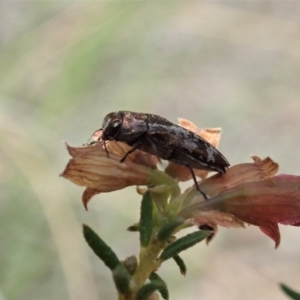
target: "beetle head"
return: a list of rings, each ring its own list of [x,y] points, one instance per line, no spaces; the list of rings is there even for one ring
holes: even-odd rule
[[[120,112],[113,112],[106,115],[106,116],[103,121],[102,127],[103,131],[102,136],[102,140],[117,140],[117,138],[120,133],[122,128],[123,118]]]

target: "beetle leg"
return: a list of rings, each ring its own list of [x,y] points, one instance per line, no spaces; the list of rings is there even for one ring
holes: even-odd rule
[[[196,179],[195,173],[194,172],[191,166],[190,165],[186,165],[186,167],[188,167],[190,169],[192,176],[193,179],[195,184],[196,190],[198,190],[204,198],[206,200],[208,200],[208,198],[206,194],[202,191],[201,190]]]
[[[136,142],[138,143],[134,143],[136,144],[132,145],[132,149],[130,149],[120,161],[120,163],[123,163],[129,154],[133,153],[135,150],[139,148],[140,144],[141,143]]]

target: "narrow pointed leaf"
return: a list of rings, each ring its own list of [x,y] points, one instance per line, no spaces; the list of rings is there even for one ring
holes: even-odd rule
[[[89,227],[87,225],[83,225],[83,231],[84,237],[86,241],[94,252],[104,263],[109,269],[113,271],[117,266],[121,264],[118,258],[111,248]]]
[[[163,299],[168,300],[169,298],[169,294],[167,286],[163,279],[156,273],[154,272],[152,272],[149,277],[149,280],[154,283],[157,282],[161,284],[161,287],[158,289]]]
[[[113,277],[117,290],[122,294],[127,294],[129,291],[130,276],[128,272],[125,267],[121,264],[119,264],[113,271]]]
[[[144,194],[141,204],[140,228],[140,240],[141,246],[146,247],[149,243],[152,234],[153,222],[153,203],[151,195],[149,191]]]
[[[166,248],[162,253],[159,258],[160,259],[164,261],[185,250],[191,247],[205,239],[211,234],[211,231],[196,231],[181,238],[176,241],[167,247]]]
[[[155,280],[150,283],[145,284],[145,285],[140,288],[136,295],[136,300],[145,300],[149,299],[149,297],[157,290],[161,290],[159,289],[163,288],[163,284],[159,281]]]
[[[187,271],[186,265],[185,264],[181,257],[178,255],[174,255],[173,258],[176,263],[178,266],[180,270],[180,273],[185,276]]]
[[[160,229],[157,235],[157,240],[161,242],[164,242],[168,240],[168,239],[172,234],[176,228],[178,228],[182,223],[183,225],[184,219],[181,217],[179,217],[166,224]]]
[[[292,299],[296,300],[300,300],[300,294],[297,292],[296,292],[284,284],[281,283],[280,286],[284,293],[290,297]]]

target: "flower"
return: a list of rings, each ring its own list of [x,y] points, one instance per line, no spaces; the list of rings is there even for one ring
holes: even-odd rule
[[[273,240],[276,248],[280,243],[280,234],[278,224],[300,226],[300,176],[286,175],[276,175],[279,167],[271,158],[260,159],[256,156],[252,156],[253,162],[235,165],[229,168],[226,174],[216,174],[206,179],[208,171],[194,170],[195,174],[202,179],[199,184],[201,190],[210,197],[207,202],[194,186],[181,193],[176,181],[185,181],[191,178],[191,171],[184,166],[170,162],[164,172],[157,170],[159,158],[142,151],[136,150],[130,154],[123,163],[119,162],[132,148],[126,144],[114,141],[109,141],[104,144],[101,140],[102,131],[98,130],[93,134],[94,144],[89,144],[83,147],[72,147],[67,144],[67,150],[72,157],[61,175],[78,185],[86,187],[81,198],[86,209],[87,204],[94,195],[104,192],[110,192],[130,186],[146,186],[151,192],[159,214],[158,220],[171,220],[179,217],[185,219],[187,225],[194,224],[201,228],[209,226],[216,232],[219,225],[226,227],[244,227],[245,223],[258,226],[260,230]],[[180,119],[179,124],[198,134],[217,148],[221,132],[220,128],[199,130],[193,123],[186,120]],[[138,188],[138,193],[144,193],[143,189]]]
[[[178,215],[190,220],[199,226],[204,224],[216,229],[218,225],[229,227],[243,227],[245,222],[259,227],[261,231],[275,241],[275,249],[280,243],[280,234],[278,224],[300,226],[300,176],[286,175],[282,175],[274,176],[278,169],[278,165],[269,158],[262,160],[254,156],[254,163],[236,165],[230,168],[227,173],[221,176],[215,175],[202,182],[200,188],[206,193],[213,196],[207,201],[203,201],[202,197],[197,196],[187,203],[182,202],[182,208],[178,213]]]
[[[120,161],[128,151],[130,147],[123,143],[111,141],[105,146],[109,152],[109,157],[100,142],[93,145],[87,145],[83,147],[72,147],[66,143],[67,150],[72,157],[62,173],[61,176],[80,186],[85,186],[86,188],[82,196],[82,200],[85,208],[87,209],[87,204],[94,195],[104,192],[109,192],[122,189],[128,186],[137,185],[155,186],[162,182],[170,182],[171,178],[167,175],[160,171],[156,170],[156,164],[157,158],[144,152],[137,150],[126,158],[122,164]]]
[[[124,157],[128,151],[132,149],[133,148],[124,143],[120,142],[110,141],[106,142],[105,147],[99,141],[101,138],[102,134],[102,130],[100,129],[93,133],[92,137],[91,137],[96,144],[101,145],[104,150],[106,146],[107,150],[112,153],[113,153],[121,158],[120,159]],[[128,160],[132,162],[137,164],[146,166],[152,169],[157,169],[157,165],[159,161],[157,157],[146,152],[144,152],[139,150],[135,150],[134,152],[129,155],[126,159],[126,161]]]

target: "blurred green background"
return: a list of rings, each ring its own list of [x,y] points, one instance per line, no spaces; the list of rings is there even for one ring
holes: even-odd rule
[[[80,145],[86,142],[93,131],[101,127],[103,117],[112,110],[128,110],[155,113],[174,121],[178,116],[191,120],[201,127],[223,127],[223,134],[220,149],[232,164],[248,161],[251,154],[271,157],[281,165],[280,173],[299,174],[300,82],[300,1],[26,1],[0,1],[0,219],[0,300],[42,299],[91,300],[116,298],[110,272],[95,257],[82,238],[81,223],[87,223],[113,247],[121,259],[138,252],[138,236],[124,230],[138,219],[140,198],[133,188],[96,196],[91,202],[87,213],[80,202],[83,189],[59,177],[69,158],[62,140],[66,140],[72,145]],[[299,290],[300,264],[300,228],[282,227],[282,242],[278,250],[257,228],[251,227],[246,229],[221,229],[209,247],[202,244],[182,254],[188,267],[188,275],[183,279],[173,261],[165,263],[159,273],[169,285],[172,300],[191,299],[245,299],[287,299],[277,288],[277,283],[282,281]]]

